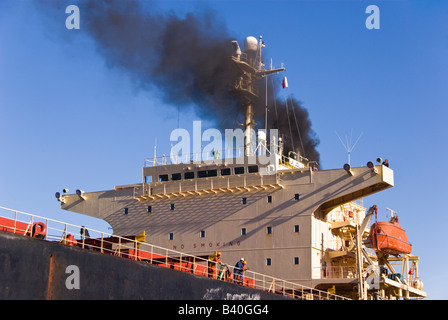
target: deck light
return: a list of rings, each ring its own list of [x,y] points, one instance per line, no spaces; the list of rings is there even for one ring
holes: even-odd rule
[[[86,198],[84,194],[84,191],[79,189],[78,190],[77,188],[76,193],[79,197],[80,198],[83,200],[86,200]]]
[[[378,174],[378,171],[375,167],[373,163],[374,162],[369,161],[368,163],[367,161],[367,167],[371,169],[373,173],[374,172],[376,174]]]
[[[344,171],[345,169],[349,175],[353,176],[353,172],[351,170],[351,166],[348,164],[344,164],[343,169],[344,167]]]
[[[65,201],[64,197],[61,196],[60,192],[56,192],[55,195],[56,198],[59,202],[64,203],[65,203]]]

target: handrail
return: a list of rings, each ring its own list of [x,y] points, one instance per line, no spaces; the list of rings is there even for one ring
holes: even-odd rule
[[[92,249],[99,252],[141,261],[145,263],[153,264],[213,278],[236,283],[238,279],[234,279],[235,267],[224,263],[220,263],[178,251],[165,248],[128,238],[107,233],[60,221],[7,208],[0,206],[0,216],[13,221],[13,225],[4,225],[0,223],[0,230],[27,235],[28,229],[32,229],[33,223],[45,222],[46,228],[46,233],[43,240],[56,242],[66,245],[79,247],[83,249]],[[346,300],[347,298],[263,274],[247,269],[244,273],[244,281],[243,285],[297,299],[317,299]],[[80,239],[76,240],[68,236],[79,231]],[[233,276],[225,275],[226,269],[230,270]],[[82,229],[87,230],[89,235],[80,233]],[[27,218],[19,219],[19,215],[23,215]],[[10,218],[4,211],[9,212]]]
[[[204,151],[181,154],[173,154],[173,147],[172,147],[169,155],[164,154],[161,156],[156,156],[152,158],[144,158],[144,167],[149,167],[162,166],[170,164],[191,163],[200,163],[207,162],[220,164],[224,161],[232,159],[232,162],[236,158],[244,157],[245,146],[242,146],[237,148],[225,148],[211,152],[206,152]],[[317,161],[312,161],[292,151],[290,151],[287,156],[281,154],[281,160],[282,164],[290,164],[296,167],[309,167],[311,163],[318,165]],[[255,149],[253,156],[266,156],[271,154],[271,151],[267,148],[260,148],[259,144]],[[292,152],[299,160],[289,157]]]
[[[144,159],[144,167],[150,167],[162,165],[186,163],[196,163],[209,162],[213,163],[216,162],[221,163],[222,161],[244,157],[245,155],[245,146],[241,146],[237,148],[224,148],[217,150],[213,150],[213,152],[207,152],[203,150],[199,152],[195,152],[176,154],[172,146],[169,155],[164,154],[161,156],[149,157]],[[266,156],[271,154],[270,150],[266,148],[260,150],[259,146],[255,146],[253,152],[253,156]],[[286,160],[290,157],[283,156]]]
[[[240,147],[238,148],[224,148],[219,150],[215,150],[215,155],[204,151],[198,152],[194,152],[182,154],[171,154],[173,151],[173,147],[171,150],[169,155],[163,154],[162,156],[158,156],[151,158],[144,158],[144,167],[149,167],[161,165],[174,164],[195,162],[208,161],[231,159],[235,157],[244,157],[244,147]]]

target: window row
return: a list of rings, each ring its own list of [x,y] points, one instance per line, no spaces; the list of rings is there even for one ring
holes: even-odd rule
[[[199,170],[197,172],[197,178],[217,177],[219,173],[221,176],[228,176],[232,174],[231,168],[225,168],[218,170],[219,169]],[[247,170],[244,166],[233,168],[233,174],[237,175],[246,173],[258,173],[259,169],[257,165],[247,166]],[[195,178],[195,171],[184,172],[184,180],[189,180]],[[158,178],[158,182],[165,182],[170,180],[170,174],[161,174]],[[175,181],[182,180],[182,173],[171,173],[171,181]],[[145,183],[152,183],[152,176],[145,176]]]

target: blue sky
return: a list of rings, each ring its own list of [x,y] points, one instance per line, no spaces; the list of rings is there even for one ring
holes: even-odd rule
[[[216,13],[216,17],[241,44],[247,35],[262,36],[266,43],[266,50],[276,65],[285,64],[289,85],[287,93],[300,100],[309,112],[313,128],[320,140],[321,165],[326,169],[339,168],[347,161],[347,154],[335,133],[343,138],[353,132],[353,139],[362,136],[351,154],[351,166],[362,166],[378,157],[388,158],[395,173],[395,187],[364,199],[365,207],[376,204],[380,207],[379,217],[386,218],[387,208],[396,210],[413,246],[413,254],[420,256],[419,272],[430,299],[447,299],[448,276],[443,267],[448,263],[445,246],[448,210],[443,204],[446,196],[448,176],[445,164],[448,154],[446,125],[448,120],[448,1],[241,1],[166,1],[153,3],[162,10],[172,10],[179,15],[209,7]],[[17,0],[2,0],[0,6],[0,205],[7,207],[107,231],[107,225],[94,219],[60,210],[53,193],[62,189],[93,191],[110,189],[117,185],[140,182],[144,158],[152,157],[156,138],[159,154],[169,153],[171,131],[177,127],[177,107],[163,104],[157,92],[140,90],[127,74],[109,67],[83,28],[81,11],[81,30],[68,30],[64,27],[67,14],[62,10],[59,17],[45,15],[40,1]],[[368,30],[365,26],[366,6],[376,4],[380,10],[380,30]],[[193,120],[200,120],[191,110],[179,116],[180,127],[191,130]],[[77,4],[75,0],[66,3]]]

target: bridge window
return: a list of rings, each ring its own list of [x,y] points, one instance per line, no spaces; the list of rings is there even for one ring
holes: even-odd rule
[[[267,198],[267,202],[270,203],[272,203],[272,197],[270,194]]]
[[[152,183],[152,176],[145,176],[145,183]]]
[[[298,265],[299,263],[299,257],[294,257],[294,265]]]
[[[272,260],[271,262],[271,258],[267,258],[266,260],[266,264],[267,266],[271,266]]]
[[[247,232],[246,228],[242,228],[241,231],[241,235],[246,235]]]
[[[172,179],[173,181],[180,180],[181,180],[181,173],[173,173],[172,175]]]
[[[206,234],[205,230],[201,230],[200,233],[200,238],[205,238]]]
[[[242,204],[246,204],[247,203],[247,199],[248,198],[244,197],[242,199]]]
[[[153,212],[152,211],[152,206],[148,206],[147,211],[149,213]]]
[[[296,193],[294,196],[294,199],[297,201],[301,200],[300,199],[300,194]]]
[[[171,205],[171,210],[174,210],[175,206],[175,205],[173,202]]]
[[[124,213],[126,216],[129,212],[128,208],[124,208]]]
[[[234,169],[234,173],[237,174],[244,174],[244,167],[235,167]]]
[[[272,228],[273,227],[269,226],[266,228],[266,233],[268,234],[272,234]]]
[[[221,169],[221,176],[223,176],[230,175],[231,173],[231,169],[229,168],[223,168],[225,169]]]
[[[216,177],[217,175],[217,170],[200,170],[202,171],[198,171],[198,176],[199,178],[212,177]]]
[[[184,177],[184,179],[194,179],[194,172],[185,172]]]
[[[159,182],[163,182],[168,181],[168,174],[163,174],[165,175],[159,175]]]
[[[259,172],[258,166],[256,165],[252,166],[248,166],[248,173],[255,173]]]
[[[174,236],[173,232],[172,234],[171,232],[169,235],[169,240],[173,240]]]
[[[208,170],[208,176],[211,177],[216,177],[217,175],[217,170]]]
[[[299,225],[295,225],[294,228],[294,232],[297,233],[299,232]]]

